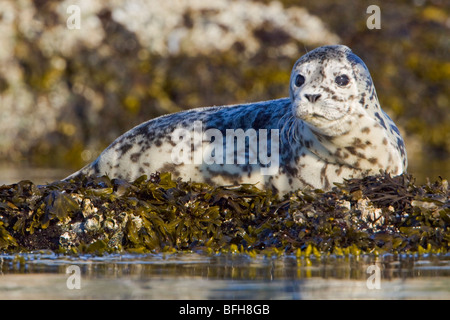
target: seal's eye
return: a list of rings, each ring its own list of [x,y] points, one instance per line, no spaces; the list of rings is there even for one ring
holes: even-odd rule
[[[295,81],[295,86],[299,87],[303,85],[305,81],[305,80],[304,76],[303,76],[299,74],[299,75],[296,76]]]
[[[335,82],[340,86],[346,86],[349,82],[350,80],[348,76],[344,74],[342,75],[340,75],[335,78]]]

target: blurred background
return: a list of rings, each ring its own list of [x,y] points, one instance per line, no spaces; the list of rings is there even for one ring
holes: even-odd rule
[[[40,184],[62,178],[93,160],[117,137],[139,123],[164,114],[197,107],[260,101],[288,96],[288,83],[292,66],[299,57],[318,46],[338,43],[348,45],[369,67],[383,108],[398,125],[405,139],[409,158],[409,172],[415,176],[418,183],[450,177],[450,98],[449,93],[450,71],[450,22],[448,1],[433,0],[363,1],[344,0],[336,2],[329,0],[302,1],[164,0],[78,0],[62,1],[0,0],[0,183],[12,183],[28,178]],[[381,10],[381,29],[369,29],[366,23],[372,14],[366,12],[369,5],[378,5]]]

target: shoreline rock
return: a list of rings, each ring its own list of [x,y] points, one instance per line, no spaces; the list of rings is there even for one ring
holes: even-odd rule
[[[384,174],[346,181],[329,192],[318,190],[299,190],[282,198],[249,185],[218,187],[172,179],[170,173],[157,173],[148,178],[144,175],[132,183],[117,179],[111,180],[107,177],[91,178],[84,177],[75,181],[37,185],[25,180],[14,184],[0,186],[0,252],[8,253],[47,250],[68,254],[87,253],[100,254],[108,252],[152,252],[196,250],[211,252],[279,253],[309,254],[314,251],[318,254],[371,253],[447,253],[450,246],[450,193],[447,180],[415,186],[413,177],[408,175],[394,177]]]

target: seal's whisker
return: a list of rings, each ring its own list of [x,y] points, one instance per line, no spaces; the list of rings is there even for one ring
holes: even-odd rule
[[[295,143],[297,138],[296,136],[296,132],[295,119],[292,119],[291,125],[291,129],[290,129],[292,133],[292,142]]]
[[[280,124],[284,119],[285,118],[289,116],[289,113],[284,114],[281,118],[280,118],[278,122],[277,127],[280,127]],[[281,130],[283,130],[288,120],[287,121],[283,123]]]
[[[291,117],[289,119],[289,123],[288,136],[287,136],[289,143],[289,144],[291,147],[294,139],[294,133],[292,129],[294,128],[295,120],[293,116],[291,114]]]
[[[282,133],[281,131],[281,136],[282,136],[284,140],[288,141],[289,140],[288,137],[289,137],[288,135],[289,121],[289,117],[284,123],[282,129],[281,128]],[[285,117],[288,115],[283,116]]]
[[[296,142],[300,142],[300,140],[298,136],[299,132],[299,120],[295,117],[293,116],[294,135],[294,139]]]
[[[289,145],[292,145],[292,130],[293,116],[291,115],[288,120],[286,124],[286,138],[288,142]]]
[[[281,131],[281,135],[279,136],[284,136],[282,135],[286,134],[286,128],[289,124],[290,118],[288,118],[284,123],[280,131]],[[287,113],[281,117],[279,123],[283,118],[288,117],[289,117],[289,113]],[[288,139],[288,135],[286,135],[286,139]]]

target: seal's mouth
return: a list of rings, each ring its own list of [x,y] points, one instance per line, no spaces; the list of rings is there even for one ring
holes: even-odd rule
[[[330,119],[329,119],[323,115],[319,113],[314,113],[310,115],[305,116],[307,117],[305,118],[310,118],[312,119],[317,118],[326,120],[330,121]]]
[[[300,119],[309,122],[313,123],[314,125],[327,124],[327,123],[337,121],[347,115],[348,110],[342,110],[333,106],[326,104],[320,106],[307,103],[308,104],[301,104],[296,107],[294,111],[295,116]]]
[[[296,118],[303,121],[311,129],[324,135],[329,136],[336,136],[351,129],[348,120],[353,117],[352,115],[351,108],[344,105],[337,106],[334,104],[324,102],[320,104],[305,103],[301,103],[294,107],[293,112]]]

